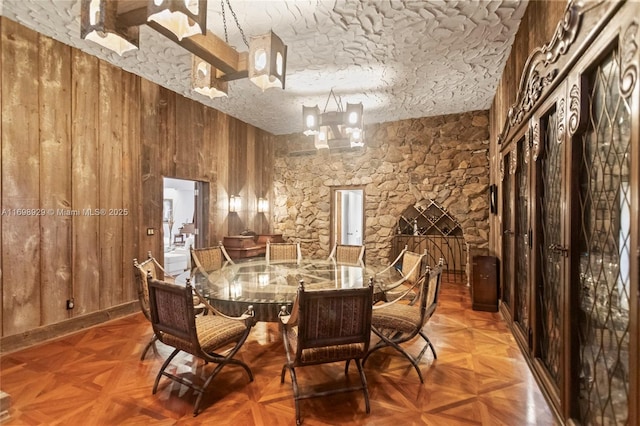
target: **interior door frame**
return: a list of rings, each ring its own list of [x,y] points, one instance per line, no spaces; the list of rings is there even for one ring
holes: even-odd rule
[[[336,210],[339,206],[339,203],[336,198],[340,191],[362,191],[362,244],[365,245],[366,229],[366,213],[365,215],[366,197],[365,186],[356,185],[354,186],[339,186],[331,187],[330,196],[330,244],[329,251],[333,247],[336,241],[337,229],[341,229],[342,225],[340,217],[336,217]]]

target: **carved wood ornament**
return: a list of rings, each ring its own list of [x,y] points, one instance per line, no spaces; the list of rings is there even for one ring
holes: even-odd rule
[[[505,157],[503,156],[499,164],[499,173],[501,183],[503,180],[504,182],[505,174]]]
[[[579,128],[580,120],[580,89],[577,84],[573,84],[570,90],[569,97],[570,97],[569,104],[568,130],[570,136],[573,136]]]
[[[541,148],[540,139],[540,127],[539,120],[534,117],[531,121],[530,125],[532,130],[531,130],[533,158],[534,162],[538,160],[540,153],[540,146]]]
[[[518,145],[514,144],[511,154],[510,159],[510,165],[509,172],[512,176],[516,173],[517,169],[517,164],[518,154],[517,156]]]
[[[567,5],[562,20],[557,26],[552,40],[543,46],[535,49],[528,58],[520,81],[516,102],[509,108],[506,121],[498,139],[499,145],[505,140],[510,130],[525,119],[526,113],[532,110],[544,91],[554,80],[558,74],[558,69],[552,67],[561,55],[565,54],[576,38],[584,10],[582,5],[570,0]]]
[[[621,37],[620,44],[621,70],[619,86],[621,95],[626,98],[630,96],[634,88],[638,78],[638,44],[637,39],[639,24],[634,20],[624,32]]]
[[[563,97],[558,100],[557,105],[557,130],[556,141],[559,145],[564,141],[565,135],[565,98]]]

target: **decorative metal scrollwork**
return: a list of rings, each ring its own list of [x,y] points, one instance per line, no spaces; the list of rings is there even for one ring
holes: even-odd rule
[[[573,136],[577,130],[579,126],[580,120],[580,90],[577,84],[574,84],[570,90],[569,112],[568,123],[568,129],[570,136]]]
[[[559,145],[564,141],[565,133],[565,98],[563,97],[559,99],[557,106],[557,128],[556,141]]]
[[[638,78],[638,47],[637,36],[639,25],[634,21],[625,31],[621,38],[620,48],[621,66],[620,81],[619,85],[621,94],[624,98],[630,96],[634,88]]]

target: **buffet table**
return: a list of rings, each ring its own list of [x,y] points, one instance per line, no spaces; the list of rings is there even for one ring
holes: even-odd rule
[[[196,271],[179,275],[178,282],[185,282],[188,277],[192,284],[215,308],[228,315],[235,316],[241,315],[249,305],[253,306],[258,321],[277,321],[281,307],[286,306],[290,310],[296,295],[299,281],[303,279],[306,290],[338,288],[355,288],[367,285],[371,276],[374,280],[374,300],[380,300],[386,290],[398,285],[404,279],[395,268],[376,267],[339,264],[328,260],[308,260],[297,263],[268,263],[263,260],[252,260],[233,264],[226,264],[222,269],[208,272]]]

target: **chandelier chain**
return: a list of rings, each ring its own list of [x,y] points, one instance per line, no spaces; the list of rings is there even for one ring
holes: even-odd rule
[[[229,0],[226,0],[226,3],[231,13],[236,25],[240,32],[243,41],[246,46],[249,47],[249,43],[247,41],[246,37],[242,28],[239,23],[237,16],[231,5]],[[224,8],[224,4],[225,0],[221,0],[222,15],[225,34],[225,40],[228,44],[227,31],[226,20]]]
[[[225,39],[225,41],[228,45],[228,37],[226,20],[225,11],[224,0],[221,0],[221,8],[223,23]]]

